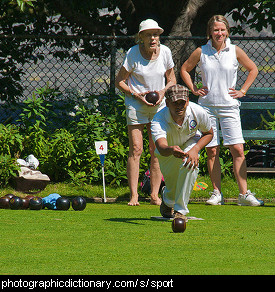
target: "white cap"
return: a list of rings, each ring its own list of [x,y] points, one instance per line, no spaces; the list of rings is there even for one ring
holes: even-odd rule
[[[160,30],[160,33],[163,33],[164,30],[160,27],[159,26],[157,22],[152,19],[148,19],[143,21],[142,21],[139,26],[139,34],[142,31],[152,29],[156,29]]]

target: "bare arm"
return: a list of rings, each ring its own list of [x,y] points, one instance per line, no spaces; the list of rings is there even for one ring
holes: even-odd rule
[[[161,102],[164,97],[166,90],[173,85],[177,84],[176,83],[176,79],[174,71],[174,68],[170,68],[172,69],[167,70],[165,74],[166,78],[166,84],[165,88],[159,91],[158,92],[160,97],[157,103],[156,104],[156,105],[161,103]]]
[[[126,83],[126,80],[129,78],[130,74],[126,69],[122,66],[117,76],[115,81],[115,85],[118,89],[126,94],[131,95],[131,91],[129,87]]]
[[[150,106],[152,106],[152,104],[147,102],[145,98],[145,95],[149,92],[139,93],[132,91],[131,90],[127,84],[127,82],[126,82],[130,75],[130,72],[129,72],[122,66],[116,78],[115,83],[116,87],[120,90],[126,94],[131,95],[135,98],[139,99],[143,102]]]
[[[192,80],[190,75],[189,72],[192,71],[200,60],[201,52],[201,48],[199,47],[194,51],[181,67],[181,72],[180,72],[182,79],[185,83],[187,87],[191,90],[194,95],[205,96],[203,95],[207,94],[207,88],[205,87],[203,87],[199,89],[197,87]]]
[[[159,138],[155,143],[157,148],[159,152],[162,156],[168,156],[173,155],[178,158],[183,158],[187,156],[187,153],[183,152],[179,146],[168,146],[168,143],[166,138]]]
[[[194,167],[198,167],[199,163],[199,153],[201,149],[205,147],[208,143],[210,143],[213,137],[213,130],[212,128],[207,132],[202,132],[202,136],[197,143],[196,143],[194,147],[193,147],[187,152],[188,156],[187,161],[186,159],[185,166],[187,166],[190,161],[190,165],[189,168]]]
[[[256,65],[247,55],[242,49],[237,46],[236,47],[236,55],[239,62],[245,69],[249,72],[247,78],[240,91],[230,88],[231,91],[228,93],[234,98],[236,98],[243,97],[254,81],[258,74],[258,70]]]

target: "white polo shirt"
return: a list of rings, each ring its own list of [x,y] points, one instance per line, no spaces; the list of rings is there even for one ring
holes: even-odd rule
[[[229,38],[226,41],[226,47],[218,53],[216,49],[212,46],[212,42],[213,41],[209,40],[206,45],[202,46],[202,50],[199,65],[201,70],[202,80],[203,85],[208,87],[208,92],[205,96],[199,97],[198,104],[205,106],[229,106],[239,105],[238,99],[234,99],[229,93],[229,88],[235,88],[237,79],[237,73],[239,65],[236,54],[236,46],[232,44]]]
[[[160,44],[160,52],[158,58],[154,60],[150,60],[144,59],[140,52],[139,45],[136,45],[129,49],[127,53],[123,63],[123,67],[130,73],[129,79],[127,80],[129,88],[134,91],[138,93],[142,93],[148,91],[159,91],[165,88],[165,73],[170,69],[174,67],[171,50],[167,46]],[[126,95],[125,99],[125,103],[126,107],[130,107],[136,109],[134,110],[145,112],[156,111],[156,107],[150,107],[136,98],[135,98],[130,95]],[[162,104],[157,107],[161,107],[165,106],[165,102],[163,98]]]
[[[155,115],[151,123],[151,127],[152,137],[155,143],[159,138],[166,138],[169,146],[173,146],[175,145],[182,146],[192,137],[197,136],[201,136],[201,132],[207,132],[211,129],[211,125],[209,117],[205,110],[200,106],[190,101],[187,107],[184,120],[182,126],[178,125],[173,119],[171,115],[168,107],[164,108]]]

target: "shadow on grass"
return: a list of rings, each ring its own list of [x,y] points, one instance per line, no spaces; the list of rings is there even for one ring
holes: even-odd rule
[[[114,218],[104,219],[105,221],[116,222],[125,223],[136,224],[145,225],[144,223],[134,222],[132,221],[159,221],[160,223],[160,220],[156,218],[139,218],[135,217],[133,218]]]
[[[149,221],[153,220],[150,218],[110,218],[108,219],[103,219],[106,221],[114,222],[125,223],[134,224],[145,225],[144,223],[132,222],[135,221]]]

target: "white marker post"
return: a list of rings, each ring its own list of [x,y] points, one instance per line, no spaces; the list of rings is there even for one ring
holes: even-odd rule
[[[102,169],[103,182],[104,200],[105,204],[107,202],[106,198],[105,185],[104,166],[105,155],[107,154],[107,141],[96,141],[95,143],[96,153],[99,155],[101,163]]]

